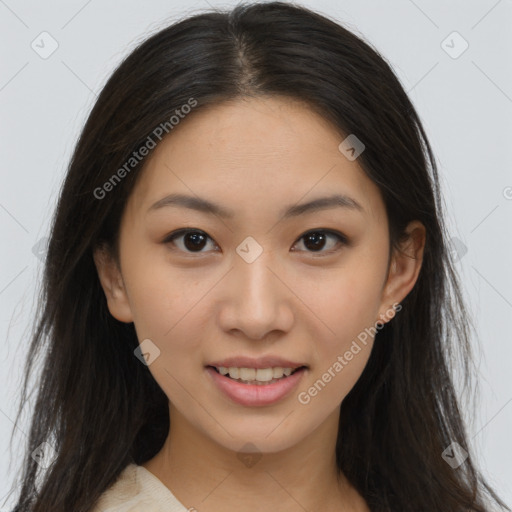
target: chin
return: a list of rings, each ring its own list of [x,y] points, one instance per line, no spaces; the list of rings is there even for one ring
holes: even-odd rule
[[[279,423],[273,422],[269,428],[237,429],[232,428],[228,430],[232,436],[226,433],[220,438],[217,437],[211,438],[215,443],[227,449],[237,453],[270,454],[281,452],[291,448],[301,442],[305,436],[301,436],[296,433],[291,433],[289,428],[278,432],[280,427],[276,428]]]

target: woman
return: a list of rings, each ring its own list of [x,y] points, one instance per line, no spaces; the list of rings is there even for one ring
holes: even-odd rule
[[[448,251],[435,161],[418,115],[389,65],[374,49],[341,26],[309,10],[277,1],[192,16],[153,35],[126,58],[104,87],[88,119],[74,153],[55,214],[46,265],[42,309],[30,349],[27,377],[37,352],[48,342],[17,511],[223,510],[486,511],[496,504],[509,511],[483,479],[472,458],[451,377],[451,344],[460,347],[464,372],[469,376],[468,320]]]

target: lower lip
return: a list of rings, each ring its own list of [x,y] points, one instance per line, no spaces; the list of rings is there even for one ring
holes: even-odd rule
[[[206,367],[206,371],[211,377],[219,389],[233,401],[241,405],[248,406],[262,406],[274,404],[287,396],[298,384],[305,372],[306,368],[302,368],[289,376],[281,379],[277,382],[270,384],[256,385],[243,383],[232,379],[219,373],[211,367]]]

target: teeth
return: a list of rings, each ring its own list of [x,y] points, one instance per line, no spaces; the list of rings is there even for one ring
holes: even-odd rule
[[[241,380],[250,381],[255,380],[256,376],[256,369],[252,368],[239,368],[238,371],[238,375]],[[230,367],[230,377],[231,375],[231,371],[232,369]]]
[[[267,382],[272,380],[273,378],[273,374],[274,372],[272,368],[268,368],[264,369],[257,369],[255,373],[255,380],[259,381],[260,382]]]
[[[279,367],[260,369],[251,368],[223,367],[217,367],[217,369],[221,375],[229,375],[230,378],[237,379],[248,382],[254,381],[261,382],[269,382],[275,379],[279,379],[285,376],[289,376],[292,372],[294,368],[285,368]]]
[[[282,377],[283,373],[283,368],[281,367],[276,367],[274,368],[273,369],[273,376],[274,378],[278,378]]]

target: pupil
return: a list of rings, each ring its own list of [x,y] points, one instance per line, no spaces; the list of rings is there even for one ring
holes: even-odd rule
[[[321,233],[312,233],[306,237],[305,246],[309,249],[317,250],[322,248],[323,247],[323,243],[321,243],[325,241],[325,234]],[[311,247],[309,246],[308,241],[309,241],[312,240],[313,242],[313,246]]]
[[[185,236],[185,246],[189,249],[200,249],[205,246],[204,245],[205,238],[202,234],[198,233],[190,233]],[[191,241],[192,242],[191,244],[187,243]]]

